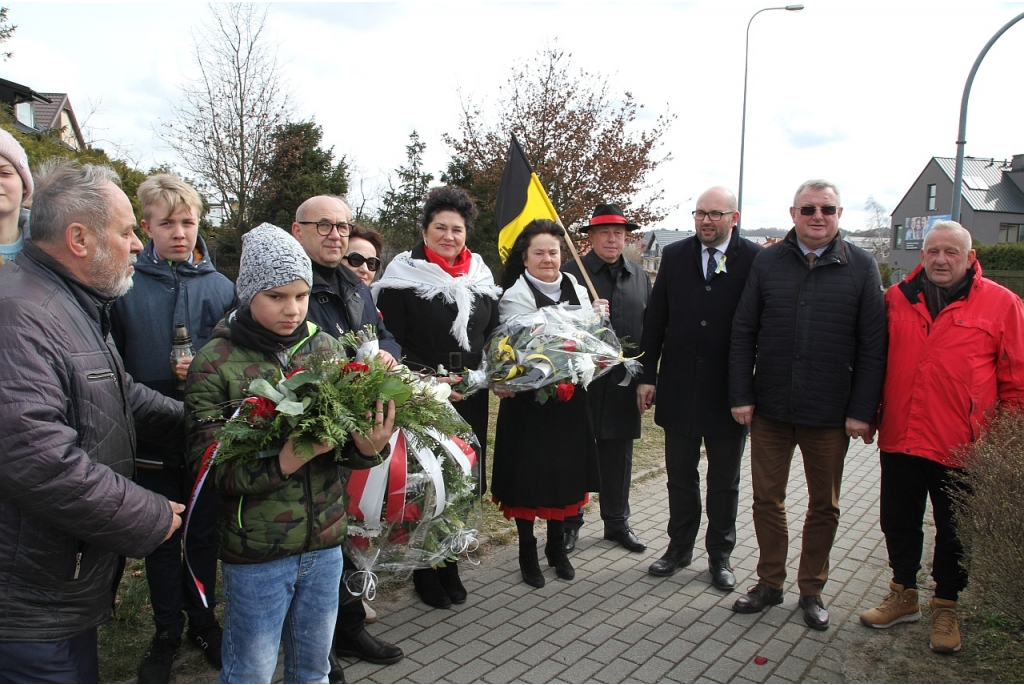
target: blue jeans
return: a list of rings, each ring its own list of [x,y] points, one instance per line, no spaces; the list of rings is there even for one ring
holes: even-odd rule
[[[222,651],[223,665],[220,675],[221,683],[270,683],[276,667],[279,645],[284,644],[284,683],[326,683],[329,670],[329,659],[338,607],[338,591],[343,564],[341,546],[324,550],[303,553],[268,562],[252,564],[222,564],[225,619]]]

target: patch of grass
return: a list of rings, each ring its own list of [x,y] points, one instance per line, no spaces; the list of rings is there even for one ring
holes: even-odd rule
[[[931,652],[928,639],[930,614],[926,606],[922,607],[922,622],[907,627],[897,638],[891,658],[887,659],[885,679],[895,683],[932,683],[1019,682],[1024,664],[1024,636],[1003,616],[985,610],[970,602],[969,595],[961,595],[958,603],[962,648],[958,653],[946,655]]]

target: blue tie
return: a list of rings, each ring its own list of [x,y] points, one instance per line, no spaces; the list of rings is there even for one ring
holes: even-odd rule
[[[706,280],[710,280],[714,274],[717,266],[717,262],[715,258],[717,251],[715,248],[707,248],[708,259],[706,273]]]

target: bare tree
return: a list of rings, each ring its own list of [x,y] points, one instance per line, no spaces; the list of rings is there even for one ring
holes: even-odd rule
[[[869,233],[872,246],[872,252],[879,264],[887,263],[890,249],[890,220],[885,207],[872,196],[869,196],[864,207],[867,214],[867,224],[866,228]]]
[[[512,134],[516,135],[567,228],[580,227],[598,202],[618,202],[632,219],[643,225],[657,222],[666,216],[670,208],[662,206],[663,190],[650,186],[649,175],[671,156],[658,154],[664,136],[675,115],[661,114],[649,128],[639,128],[636,123],[639,106],[630,92],[613,98],[607,76],[570,69],[571,55],[556,46],[548,46],[527,63],[515,67],[499,96],[497,124],[488,125],[479,106],[464,101],[458,136],[444,135],[444,141],[454,149],[453,159],[443,180],[470,185],[482,207],[492,204]]]
[[[209,4],[211,18],[205,28],[194,35],[194,56],[200,75],[198,79],[182,86],[182,99],[170,106],[175,117],[157,133],[178,154],[182,166],[194,175],[214,202],[220,202],[228,211],[227,225],[237,241],[250,219],[252,197],[265,180],[267,169],[265,162],[274,154],[273,132],[288,119],[289,97],[281,82],[276,47],[269,43],[265,34],[267,11],[265,7],[247,3]]]

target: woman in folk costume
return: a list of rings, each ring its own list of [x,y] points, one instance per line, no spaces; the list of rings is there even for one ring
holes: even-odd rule
[[[483,349],[498,321],[497,301],[501,293],[483,259],[466,247],[466,237],[477,214],[475,204],[464,190],[446,186],[433,189],[426,199],[421,220],[422,240],[410,250],[396,256],[388,266],[384,275],[372,288],[384,321],[402,347],[406,364],[412,369],[436,372],[441,366],[454,376],[479,367]],[[422,569],[414,572],[414,585],[418,594],[429,605],[442,609],[466,600],[466,592],[459,579],[457,564],[450,562],[440,569]],[[479,442],[480,495],[487,490],[485,476],[488,412],[488,393],[484,391],[465,397],[454,391],[450,397],[457,411],[471,426]]]
[[[547,520],[546,558],[561,579],[570,580],[576,575],[563,546],[564,518],[577,514],[591,492],[600,491],[600,481],[597,448],[584,389],[577,386],[568,399],[537,403],[534,390],[502,396],[497,421],[491,494],[507,519],[515,519],[519,534],[519,562],[524,582],[538,588],[546,584],[539,565],[534,523],[537,518]],[[517,315],[533,313],[544,307],[560,304],[591,306],[586,290],[570,274],[561,272],[561,244],[566,232],[552,221],[540,219],[529,223],[517,239],[508,257],[502,283],[505,291],[498,305],[502,324]],[[607,307],[607,300],[594,301],[594,308]]]

